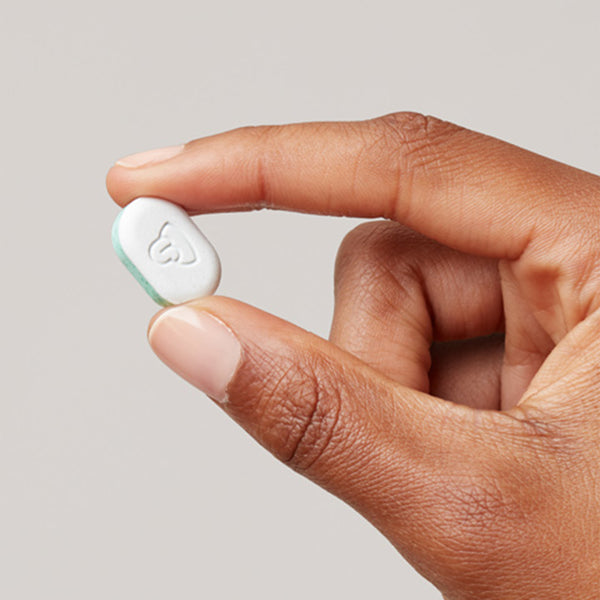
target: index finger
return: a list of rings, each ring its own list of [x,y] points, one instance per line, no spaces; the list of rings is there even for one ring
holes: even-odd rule
[[[366,121],[314,123],[243,128],[191,142],[177,150],[146,153],[141,166],[139,155],[118,161],[106,177],[109,192],[120,206],[139,196],[153,196],[169,199],[193,213],[274,208],[319,214],[392,218],[435,240],[461,251],[498,258],[518,258],[537,233],[556,227],[556,211],[577,213],[575,199],[597,197],[600,187],[598,177],[456,125],[414,113],[399,113]],[[589,221],[589,212],[575,225],[576,229]]]

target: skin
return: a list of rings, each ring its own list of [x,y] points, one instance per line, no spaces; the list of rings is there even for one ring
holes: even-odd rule
[[[399,113],[368,121],[245,128],[188,143],[180,155],[138,168],[112,167],[107,178],[108,191],[120,206],[139,196],[158,196],[180,204],[192,213],[273,208],[322,214],[385,218],[362,225],[348,235],[339,249],[335,278],[336,306],[329,340],[324,340],[262,311],[229,298],[213,297],[192,302],[189,306],[215,315],[234,332],[244,348],[240,365],[229,385],[225,410],[275,456],[356,508],[384,534],[404,556],[450,600],[593,599],[600,593],[600,178],[456,125],[413,113]]]

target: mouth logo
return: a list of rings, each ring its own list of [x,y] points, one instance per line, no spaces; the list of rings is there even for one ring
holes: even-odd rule
[[[150,258],[155,262],[162,265],[166,265],[170,263],[174,263],[182,265],[190,265],[196,262],[197,258],[191,245],[182,232],[169,222],[166,222],[161,228],[158,236],[149,246],[148,251]]]

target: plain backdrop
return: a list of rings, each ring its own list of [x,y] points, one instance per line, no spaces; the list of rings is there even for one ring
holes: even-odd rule
[[[587,170],[598,171],[600,155],[600,3],[596,1],[423,1],[237,0],[145,2],[134,0],[38,0],[7,3],[0,16],[0,188],[2,192],[1,249],[0,542],[0,597],[12,600],[299,599],[314,598],[439,600],[439,594],[412,569],[374,528],[341,502],[279,464],[201,394],[167,370],[150,351],[145,336],[147,322],[157,308],[119,263],[110,246],[110,227],[118,211],[103,188],[106,170],[121,155],[171,144],[247,124],[368,118],[397,110],[422,111],[477,129]],[[242,299],[327,337],[332,310],[332,271],[337,245],[358,221],[264,212],[199,217],[198,222],[221,254],[224,275],[219,293]]]

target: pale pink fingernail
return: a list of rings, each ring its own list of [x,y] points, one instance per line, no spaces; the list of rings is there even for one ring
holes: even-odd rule
[[[151,164],[165,161],[181,153],[184,149],[184,145],[180,145],[176,146],[171,146],[147,151],[127,156],[118,160],[115,164],[121,166],[131,168],[135,168]]]
[[[187,306],[179,306],[167,310],[156,319],[149,332],[150,345],[159,358],[171,369],[212,398],[220,402],[227,401],[227,387],[237,369],[241,356],[241,345],[233,333],[224,323],[206,312],[193,309]]]

